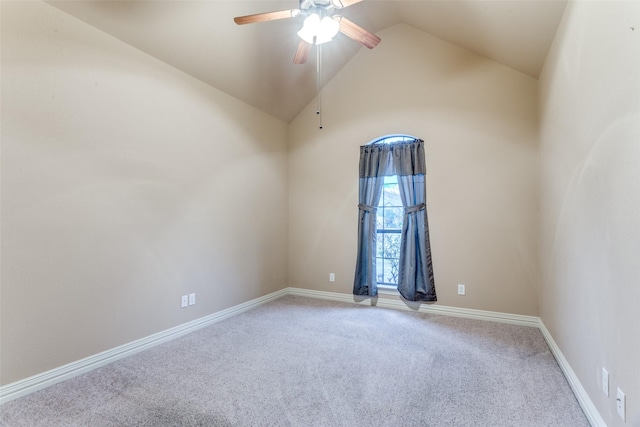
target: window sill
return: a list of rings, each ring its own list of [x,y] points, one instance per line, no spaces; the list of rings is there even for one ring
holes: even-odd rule
[[[392,295],[399,295],[399,293],[396,286],[388,285],[378,285],[377,288],[378,288],[378,292],[379,294]]]

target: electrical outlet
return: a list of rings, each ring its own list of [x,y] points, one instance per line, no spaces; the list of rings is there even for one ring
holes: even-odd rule
[[[463,284],[458,284],[458,295],[465,295],[466,293],[465,285]]]
[[[331,282],[335,282],[335,275],[334,273],[330,273],[329,276],[329,281]]]
[[[194,305],[195,305],[196,299],[196,294],[194,293],[190,293],[188,297],[189,297],[189,301],[188,302],[189,306]]]
[[[608,398],[609,396],[609,374],[607,370],[603,367],[602,370],[602,388],[604,393]]]
[[[621,388],[617,388],[617,397],[616,401],[617,407],[617,411],[619,415],[622,419],[624,421],[626,421],[626,415],[625,417],[626,409],[626,397],[624,393],[619,389]]]
[[[181,298],[181,308],[184,308],[188,306],[188,295],[183,295]]]

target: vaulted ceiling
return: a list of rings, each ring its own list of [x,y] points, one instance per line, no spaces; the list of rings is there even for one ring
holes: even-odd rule
[[[302,24],[302,17],[238,26],[233,21],[234,16],[296,8],[298,0],[276,1],[251,0],[147,1],[74,1],[52,0],[50,4],[230,95],[289,123],[316,96],[316,59],[314,50],[305,65],[292,64],[299,38],[296,34]],[[342,15],[374,33],[399,23],[405,23],[425,32],[470,50],[535,78],[540,72],[566,5],[566,0],[384,0],[366,0],[339,11]],[[328,82],[363,46],[339,33],[332,42],[322,45],[322,83]]]

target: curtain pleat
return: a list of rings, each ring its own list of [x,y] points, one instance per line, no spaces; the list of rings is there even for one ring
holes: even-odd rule
[[[359,175],[361,178],[366,177],[381,177],[393,174],[393,160],[391,154],[392,144],[374,144],[370,145],[361,146],[360,152]]]

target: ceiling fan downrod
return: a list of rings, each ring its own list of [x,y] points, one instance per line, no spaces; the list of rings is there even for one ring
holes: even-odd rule
[[[323,129],[323,126],[321,106],[321,52],[322,46],[317,44],[316,48],[317,62],[316,66],[317,94],[317,104],[316,113],[319,119],[319,129]]]

